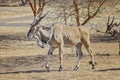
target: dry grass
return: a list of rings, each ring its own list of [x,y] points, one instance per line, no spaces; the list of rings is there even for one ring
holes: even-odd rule
[[[1,9],[0,14],[0,18],[10,18],[17,17],[21,16],[32,15],[31,11],[32,12],[30,9],[31,8],[27,6],[25,7],[0,7],[0,11]],[[18,12],[18,10],[19,10],[19,11]]]
[[[120,57],[118,54],[118,44],[115,42],[95,42],[91,43],[91,46],[94,53],[95,60],[97,63],[96,68],[95,70],[91,70],[91,65],[87,62],[89,62],[90,58],[88,54],[84,48],[83,47],[84,56],[81,62],[80,69],[77,71],[73,71],[74,66],[76,65],[77,57],[75,54],[75,50],[74,48],[72,53],[71,48],[64,48],[64,60],[63,66],[64,70],[62,72],[58,72],[59,62],[58,54],[58,50],[55,50],[55,51],[51,57],[50,62],[50,64],[51,72],[48,73],[45,68],[44,66],[46,61],[46,56],[48,49],[48,47],[44,49],[42,49],[38,46],[37,45],[36,40],[30,40],[32,41],[27,40],[26,35],[29,29],[29,27],[5,27],[0,26],[0,80],[119,80],[120,78]],[[8,18],[24,16],[28,15],[32,15],[30,8],[26,7],[21,7],[23,8],[17,7],[4,7],[4,9],[1,8],[3,7],[0,7],[0,10],[6,10],[8,9],[8,11],[1,11],[0,14],[0,18]],[[92,35],[93,34],[96,32],[92,31]],[[19,20],[16,21],[14,21],[19,23]],[[104,31],[103,27],[101,30]],[[100,35],[102,34],[97,33]]]
[[[91,43],[92,48],[94,52],[95,58],[96,63],[97,61],[97,65],[95,70],[91,70],[91,65],[89,64],[88,63],[90,59],[87,53],[83,47],[83,50],[85,53],[81,63],[80,69],[77,71],[73,71],[73,69],[75,65],[77,60],[76,57],[77,57],[74,52],[71,52],[71,48],[65,48],[64,51],[64,63],[63,65],[64,69],[62,72],[58,72],[59,63],[58,54],[57,56],[58,51],[56,50],[51,58],[50,62],[51,72],[48,73],[44,67],[46,58],[46,54],[48,50],[48,48],[42,49],[39,47],[37,45],[35,40],[29,41],[24,38],[20,38],[20,41],[18,37],[14,39],[15,38],[11,39],[13,37],[19,36],[20,37],[26,36],[27,32],[29,28],[27,27],[23,28],[19,27],[0,27],[0,36],[1,40],[0,43],[0,80],[43,80],[119,80],[120,78],[120,57],[118,54],[117,56],[118,48],[117,43],[101,43],[103,42],[95,43]],[[10,37],[6,38],[3,38],[9,34]],[[1,36],[4,35],[2,38]]]

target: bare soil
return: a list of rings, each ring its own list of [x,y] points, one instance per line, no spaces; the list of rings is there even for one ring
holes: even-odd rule
[[[51,72],[47,72],[45,68],[46,56],[48,49],[48,47],[44,49],[43,49],[38,46],[37,45],[36,40],[28,40],[26,36],[29,27],[25,27],[24,29],[20,27],[0,27],[0,80],[119,80],[120,78],[120,55],[118,55],[118,44],[114,41],[110,42],[109,39],[99,36],[97,38],[95,34],[91,39],[91,46],[94,53],[95,60],[97,64],[96,67],[96,69],[92,70],[91,67],[90,63],[89,65],[90,58],[88,54],[84,48],[83,47],[84,56],[81,62],[81,63],[80,67],[78,71],[73,71],[74,67],[75,66],[77,61],[77,57],[75,53],[75,51],[74,47],[72,52],[72,48],[64,48],[64,55],[63,62],[64,60],[63,68],[64,68],[62,72],[58,72],[59,65],[58,50],[54,50],[56,51],[51,56],[50,62],[50,66]],[[14,31],[11,32],[12,29],[16,30],[13,32]],[[102,42],[98,40],[102,39]],[[18,30],[20,31],[15,31]],[[106,41],[108,40],[109,42]]]
[[[17,26],[17,24],[27,23],[31,21],[26,21],[24,22],[21,18],[19,21],[18,16],[19,18],[22,16],[31,15],[32,12],[30,12],[29,8],[23,7],[25,8],[14,8],[12,7],[8,8],[6,7],[2,8],[1,6],[0,11],[0,19],[0,68],[0,80],[120,80],[120,55],[118,55],[119,48],[118,50],[118,44],[115,38],[108,36],[110,35],[96,33],[91,35],[91,46],[95,59],[96,64],[97,62],[96,68],[92,71],[91,66],[89,63],[90,59],[90,57],[86,50],[83,48],[84,55],[81,61],[80,67],[78,71],[73,71],[77,61],[77,57],[75,53],[75,48],[64,48],[63,65],[63,71],[59,72],[58,71],[59,65],[58,50],[56,49],[50,59],[50,68],[51,72],[47,72],[45,68],[46,58],[46,57],[49,47],[45,48],[41,48],[37,45],[36,40],[28,40],[26,36],[27,33],[29,29],[28,24],[21,27],[22,26]],[[15,23],[16,21],[16,23],[13,27],[11,24],[7,25],[1,25],[2,22],[2,24],[11,23]],[[8,20],[7,21],[7,22],[4,21]]]

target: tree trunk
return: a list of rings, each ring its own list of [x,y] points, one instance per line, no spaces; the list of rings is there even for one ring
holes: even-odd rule
[[[77,25],[78,26],[80,26],[79,13],[78,4],[78,0],[73,0],[73,2],[75,10],[75,14]]]

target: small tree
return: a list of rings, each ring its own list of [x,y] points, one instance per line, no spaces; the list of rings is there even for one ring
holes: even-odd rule
[[[69,22],[71,18],[71,22],[70,23],[74,22],[72,21],[76,22],[77,26],[82,25],[84,25],[93,18],[95,17],[100,10],[103,5],[107,0],[61,0],[61,2],[58,2],[55,0],[52,1],[56,1],[56,4],[59,3],[58,8],[59,14],[57,11],[58,15],[55,19],[56,19],[60,20],[60,18],[62,22],[62,18],[65,23],[66,25],[68,21]],[[81,20],[84,19],[84,21]]]

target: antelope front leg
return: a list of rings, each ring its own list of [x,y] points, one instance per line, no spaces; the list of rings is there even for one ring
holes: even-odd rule
[[[49,62],[50,56],[53,52],[54,50],[53,46],[52,48],[51,46],[48,52],[47,57],[46,68],[49,73],[50,71],[49,66]]]

